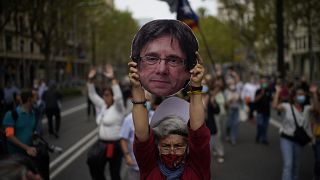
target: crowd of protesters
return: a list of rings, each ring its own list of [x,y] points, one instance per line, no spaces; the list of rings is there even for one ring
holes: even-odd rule
[[[89,71],[87,85],[88,117],[93,113],[98,129],[98,140],[89,150],[87,156],[87,164],[92,179],[105,180],[105,167],[108,162],[110,175],[113,180],[121,179],[120,172],[123,159],[127,166],[127,179],[209,179],[212,173],[210,156],[219,163],[224,163],[227,155],[224,149],[224,143],[230,143],[233,147],[242,142],[238,140],[239,123],[246,121],[256,124],[256,135],[252,139],[253,143],[269,146],[268,132],[269,124],[272,115],[281,116],[279,135],[283,163],[282,174],[282,180],[298,180],[299,165],[301,161],[301,152],[305,146],[294,139],[294,130],[301,126],[311,139],[315,159],[314,168],[314,180],[320,179],[320,92],[316,84],[308,83],[304,77],[292,79],[264,76],[252,73],[247,81],[233,66],[229,68],[223,73],[218,71],[214,74],[204,74],[203,62],[198,52],[198,45],[192,31],[178,21],[161,20],[151,22],[141,29],[135,37],[132,47],[132,60],[129,64],[129,81],[126,87],[121,85],[115,74],[112,65],[106,65],[100,74],[95,67]],[[33,131],[37,131],[40,135],[44,133],[42,122],[44,115],[48,118],[48,133],[55,138],[59,138],[59,133],[61,121],[61,105],[62,95],[56,88],[56,84],[50,81],[48,87],[44,81],[35,81],[32,88],[19,90],[13,83],[8,83],[1,93],[1,121],[2,129],[8,140],[8,148],[9,154],[17,154],[27,157],[37,157],[38,151],[32,144]],[[41,166],[35,160],[35,167],[38,171],[17,162],[16,157],[7,156],[0,164],[11,165],[17,164],[18,170],[23,172],[22,177],[31,176],[36,179],[49,179],[49,171],[41,171]],[[163,104],[174,101],[164,106],[178,105],[170,108],[175,114],[166,114],[171,110],[161,111],[156,108],[165,109]],[[97,74],[102,75],[105,81],[96,81]],[[185,83],[189,85],[188,93],[184,88]],[[171,52],[169,56],[161,56],[167,52]],[[196,61],[186,62],[189,58]],[[153,95],[149,94],[144,90],[149,90]],[[3,174],[11,170],[0,171]],[[194,53],[188,53],[192,49]],[[152,29],[157,29],[157,33]],[[173,34],[177,32],[182,34]]]
[[[301,154],[304,146],[295,140],[294,136],[294,132],[297,127],[294,121],[297,121],[298,126],[302,127],[311,139],[311,143],[313,148],[315,161],[314,166],[314,178],[319,179],[320,168],[319,163],[319,149],[320,127],[319,104],[320,100],[319,95],[319,90],[316,84],[308,83],[303,76],[300,78],[287,78],[283,79],[270,76],[260,76],[256,74],[251,74],[248,81],[241,80],[240,76],[233,68],[229,68],[225,74],[211,76],[207,76],[208,80],[203,82],[209,87],[209,95],[215,97],[215,103],[219,105],[220,113],[212,112],[211,115],[214,115],[216,125],[214,125],[215,139],[212,150],[218,162],[224,162],[223,158],[225,154],[223,150],[223,140],[220,135],[224,135],[226,142],[230,142],[233,146],[237,144],[238,125],[241,119],[254,123],[256,126],[256,136],[252,138],[255,143],[265,145],[269,145],[268,132],[269,123],[272,115],[281,117],[272,117],[280,120],[280,147],[282,154],[283,165],[282,176],[282,180],[290,180],[297,179],[301,160]],[[220,90],[221,94],[217,94]]]
[[[285,117],[281,123],[280,136],[280,144],[283,160],[283,180],[290,179],[295,179],[298,175],[301,158],[302,146],[290,139],[295,127],[291,108],[289,104],[293,105],[295,115],[306,130],[312,139],[315,160],[314,169],[314,176],[319,178],[320,156],[320,125],[319,90],[316,85],[307,83],[303,77],[300,79],[278,79],[266,76],[253,75],[248,81],[241,80],[240,76],[234,69],[230,68],[225,74],[219,75],[208,75],[204,77],[202,95],[203,102],[206,112],[206,123],[210,130],[211,134],[210,146],[213,157],[219,163],[224,163],[226,154],[224,150],[224,144],[228,142],[233,145],[241,142],[237,142],[238,126],[241,121],[240,111],[246,112],[245,118],[250,122],[254,122],[256,126],[256,136],[252,138],[254,143],[265,145],[269,145],[268,132],[269,122],[272,115]],[[123,157],[125,163],[133,173],[128,172],[130,177],[138,177],[139,172],[134,156],[132,147],[133,141],[133,129],[131,115],[132,104],[126,102],[122,98],[121,103],[125,111],[120,117],[118,126],[119,134],[117,147],[113,153],[117,152],[121,154],[116,161],[119,163]],[[35,125],[38,132],[43,133],[42,123],[39,123],[46,113],[45,100],[38,97],[44,97],[45,92],[51,88],[46,86],[44,82],[35,82],[33,89],[35,99],[32,104],[37,125]],[[8,85],[7,90],[2,92],[2,100],[1,107],[9,111],[22,105],[21,92],[23,95],[24,89],[20,90],[16,86]],[[5,112],[2,108],[2,122],[5,118]],[[115,167],[118,175],[121,164]],[[93,112],[100,114],[96,106]],[[52,127],[54,132],[58,130],[58,127]],[[127,110],[124,104],[130,104]],[[132,98],[128,94],[123,97]],[[30,149],[26,153],[32,153]],[[294,153],[289,157],[290,152]],[[278,102],[273,102],[276,98]],[[99,97],[106,96],[104,94]],[[104,168],[100,171],[104,172]]]

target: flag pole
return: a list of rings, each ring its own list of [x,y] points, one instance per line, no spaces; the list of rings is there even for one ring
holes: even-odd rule
[[[203,40],[204,44],[206,48],[206,50],[208,54],[210,61],[212,63],[213,71],[215,68],[215,63],[212,57],[212,55],[207,42],[205,37],[200,27],[200,26],[199,24],[198,28],[200,35]]]
[[[208,44],[204,35],[203,32],[202,32],[198,22],[198,17],[194,11],[192,9],[188,1],[189,0],[178,0],[178,2],[177,2],[174,0],[177,4],[176,10],[177,12],[177,19],[181,21],[186,23],[192,30],[194,30],[195,26],[198,30],[202,39],[203,39],[204,43],[206,49],[211,63],[212,63],[213,71],[214,71],[215,67],[214,69],[215,64],[212,57]],[[169,0],[165,0],[163,1],[167,1],[169,4],[170,6]],[[172,4],[171,5],[172,7]]]

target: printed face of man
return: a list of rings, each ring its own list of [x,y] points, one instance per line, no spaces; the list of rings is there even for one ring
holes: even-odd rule
[[[166,35],[161,37],[147,43],[142,49],[140,53],[141,60],[139,66],[140,81],[143,87],[148,91],[153,94],[160,96],[167,96],[172,95],[176,93],[183,88],[185,84],[190,78],[190,72],[186,71],[186,67],[183,62],[186,61],[186,55],[182,51],[177,40],[168,35]],[[154,59],[158,59],[157,63],[152,63],[148,62],[148,60],[157,61]],[[182,63],[177,63],[178,61],[182,61]],[[147,61],[144,57],[148,58]]]

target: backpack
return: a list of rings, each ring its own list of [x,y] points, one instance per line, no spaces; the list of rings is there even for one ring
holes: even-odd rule
[[[3,129],[2,125],[1,123],[0,136],[0,155],[3,155],[8,154],[7,145],[7,136],[6,138],[4,127]],[[15,122],[16,122],[18,118],[18,114],[16,110],[17,109],[15,109],[11,111],[11,115],[14,121]]]

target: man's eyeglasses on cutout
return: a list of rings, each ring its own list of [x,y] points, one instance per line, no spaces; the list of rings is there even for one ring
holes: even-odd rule
[[[171,67],[180,67],[185,65],[185,60],[182,59],[178,57],[170,57],[162,58],[154,56],[145,56],[137,58],[142,61],[144,63],[148,65],[151,65],[160,64],[161,60],[164,60],[166,64],[170,66]]]

